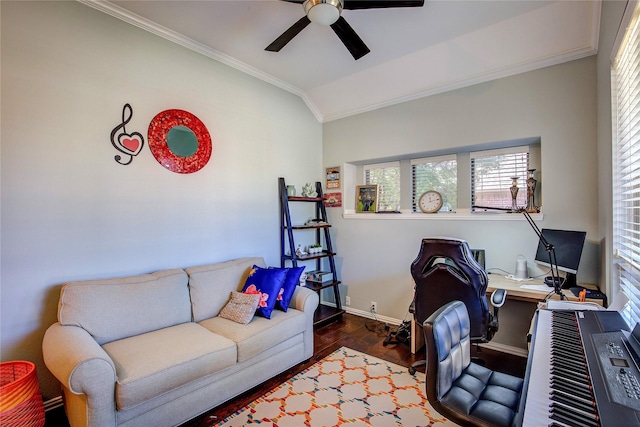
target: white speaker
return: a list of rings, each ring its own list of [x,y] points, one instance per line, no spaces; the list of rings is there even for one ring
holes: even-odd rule
[[[523,255],[518,255],[518,256],[516,260],[516,265],[515,278],[520,280],[529,279],[528,275],[527,262]]]

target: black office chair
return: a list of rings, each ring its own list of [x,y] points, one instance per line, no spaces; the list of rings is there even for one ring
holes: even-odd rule
[[[512,426],[517,413],[523,386],[523,379],[491,370],[470,361],[471,332],[472,326],[464,303],[460,301],[453,301],[442,307],[430,316],[423,324],[423,329],[427,351],[426,390],[428,401],[437,412],[462,426],[507,427]]]
[[[476,344],[489,342],[498,330],[498,311],[506,299],[506,291],[500,288],[491,294],[491,302],[494,309],[492,314],[489,310],[486,295],[488,277],[485,271],[475,259],[466,241],[453,238],[423,238],[418,256],[411,265],[411,272],[415,285],[412,307],[415,322],[420,325],[435,311],[451,301],[460,300],[466,305],[471,321],[471,342]],[[424,365],[426,361],[416,361],[408,370],[413,375],[419,365]]]

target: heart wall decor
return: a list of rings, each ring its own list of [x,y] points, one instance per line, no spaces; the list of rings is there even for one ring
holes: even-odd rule
[[[127,150],[133,155],[137,155],[141,149],[143,145],[143,141],[139,134],[133,134],[131,135],[123,133],[123,134],[119,135],[118,140],[121,146]]]
[[[132,107],[128,103],[123,106],[121,123],[116,126],[112,131],[110,135],[110,140],[115,149],[124,155],[129,157],[123,159],[122,155],[118,154],[114,156],[115,161],[122,165],[127,165],[131,164],[133,157],[138,155],[144,146],[144,137],[138,132],[127,133],[126,126],[131,120],[133,115]]]

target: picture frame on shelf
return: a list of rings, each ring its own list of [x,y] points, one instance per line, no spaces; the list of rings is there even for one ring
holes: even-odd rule
[[[371,185],[358,185],[356,188],[356,201],[355,208],[356,213],[373,213],[377,212],[378,208],[378,185],[375,184]]]

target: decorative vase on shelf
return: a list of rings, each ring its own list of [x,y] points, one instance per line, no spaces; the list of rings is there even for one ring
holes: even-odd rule
[[[511,177],[512,181],[512,185],[511,185],[510,189],[512,200],[511,213],[515,213],[519,211],[519,209],[517,205],[517,195],[519,190],[517,181],[519,177]]]
[[[286,187],[287,195],[290,196],[295,196],[296,194],[296,190],[294,185],[287,185]]]
[[[535,213],[539,212],[539,207],[535,205],[534,195],[537,184],[537,181],[534,176],[535,169],[528,169],[527,190],[527,205],[526,210],[530,213]]]

